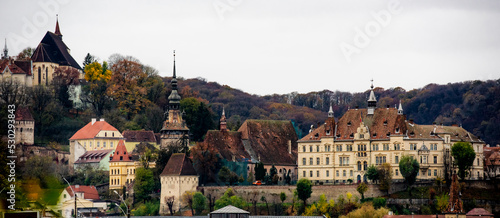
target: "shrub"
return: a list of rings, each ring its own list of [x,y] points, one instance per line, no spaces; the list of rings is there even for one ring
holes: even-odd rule
[[[381,197],[378,197],[374,199],[373,202],[373,206],[377,209],[381,207],[385,207],[386,205],[386,199]]]

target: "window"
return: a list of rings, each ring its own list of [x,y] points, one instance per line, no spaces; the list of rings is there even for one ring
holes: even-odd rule
[[[310,158],[310,165],[313,165],[313,158]]]
[[[105,137],[107,137],[107,133],[105,131]]]
[[[302,159],[303,165],[306,165],[306,158],[304,158]]]
[[[110,148],[113,148],[113,142],[110,142]]]
[[[303,149],[302,148],[303,152],[306,152],[306,147],[305,146],[302,147]]]
[[[317,177],[320,177],[320,171],[317,171]]]
[[[343,177],[346,177],[346,170],[343,170]]]
[[[309,146],[310,150],[309,148],[310,152],[313,152],[313,150],[312,146]]]
[[[89,142],[89,146],[92,147],[92,142]]]
[[[433,143],[431,143],[430,146],[430,150],[437,150],[437,144]]]
[[[328,145],[328,151],[331,151],[331,147],[332,146]]]
[[[358,145],[358,151],[366,151],[366,145],[362,144],[360,145]]]
[[[363,170],[367,170],[368,166],[367,167],[367,163],[368,162],[364,161],[363,166]]]
[[[318,158],[320,157],[316,158],[317,165],[320,165],[320,158]]]
[[[106,148],[106,142],[103,142],[103,148]]]
[[[399,173],[398,169],[395,169],[395,175],[398,176],[399,174]]]
[[[414,143],[410,143],[410,150],[417,150],[417,145]]]
[[[97,142],[97,147],[100,147],[100,142]]]
[[[347,145],[346,151],[352,151],[352,145]]]
[[[310,171],[310,177],[313,177],[313,171]]]
[[[399,162],[399,156],[395,156],[395,163],[398,164]]]
[[[437,164],[437,156],[434,156],[434,164]]]
[[[359,137],[360,139],[364,139],[364,134],[360,134]]]
[[[434,176],[437,176],[437,170],[435,168],[434,172]]]
[[[326,177],[329,177],[329,170],[326,170]]]
[[[400,144],[394,144],[394,150],[400,150]]]
[[[336,170],[336,176],[339,177],[339,170]]]
[[[381,164],[386,163],[386,156],[377,156],[376,159],[376,165],[380,165]]]
[[[120,156],[120,160],[123,160],[123,156]]]
[[[337,145],[336,150],[338,151],[342,151],[342,145]]]
[[[480,165],[480,161],[478,157],[477,159],[477,165],[479,166]]]
[[[353,174],[353,170],[350,170],[350,175],[352,178]]]
[[[319,146],[316,146],[316,151],[319,152],[320,151]]]
[[[329,166],[329,157],[326,157],[325,161],[327,166],[328,164]]]
[[[303,171],[303,177],[306,177],[306,171]]]
[[[420,162],[423,164],[427,164],[427,156],[421,156],[421,158]]]
[[[326,146],[325,144],[324,149],[325,152],[329,150],[327,150],[327,144]]]
[[[383,150],[389,150],[389,144],[383,144]]]
[[[340,161],[338,162],[340,162],[340,166],[348,166],[349,164],[349,157],[339,157]]]
[[[428,172],[428,176],[431,176],[431,170],[429,168]]]
[[[373,144],[372,148],[373,147],[372,151],[373,150],[374,151],[378,151],[379,149],[378,148],[378,144]]]
[[[359,171],[361,171],[362,168],[361,163],[360,161],[357,162],[358,170]]]

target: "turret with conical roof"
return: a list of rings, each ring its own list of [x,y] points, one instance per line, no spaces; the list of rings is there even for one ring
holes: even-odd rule
[[[173,58],[174,56],[173,73],[173,77],[171,82],[172,88],[171,94],[170,94],[168,98],[169,102],[169,110],[179,110],[180,103],[181,97],[178,93],[178,89],[176,75],[175,55],[175,51],[174,49]]]
[[[56,25],[54,34],[62,38],[62,35],[60,31],[58,20],[58,15],[56,15]]]
[[[368,104],[367,115],[373,115],[375,110],[377,101],[373,90],[374,86],[373,85],[373,79],[370,81],[372,82],[371,87],[370,96],[369,94]]]
[[[398,113],[397,111],[398,115],[403,115],[403,108],[401,103],[401,99],[399,102]]]

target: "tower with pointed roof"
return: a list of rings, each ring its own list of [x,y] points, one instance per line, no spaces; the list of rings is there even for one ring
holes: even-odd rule
[[[227,131],[227,124],[226,120],[225,111],[223,107],[222,115],[220,119],[220,131]]]
[[[173,56],[174,57],[173,66],[173,77],[171,81],[172,90],[168,98],[169,102],[168,111],[168,118],[164,121],[163,126],[160,132],[161,138],[161,149],[166,148],[174,143],[180,143],[185,145],[189,145],[189,130],[185,122],[182,117],[182,114],[180,110],[180,105],[181,97],[178,93],[178,88],[176,76],[175,50]]]
[[[399,102],[398,111],[398,115],[403,115],[403,108],[401,103],[401,99]]]
[[[127,186],[132,183],[135,179],[135,171],[136,167],[134,162],[129,152],[127,151],[124,140],[120,140],[109,162],[109,170],[110,176],[109,189],[122,189],[123,186]]]
[[[372,82],[371,87],[371,89],[368,101],[367,114],[369,115],[373,115],[375,111],[377,101],[373,90],[374,86],[373,85],[373,79],[370,81]]]

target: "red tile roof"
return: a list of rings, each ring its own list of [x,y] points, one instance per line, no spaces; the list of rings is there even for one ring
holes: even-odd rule
[[[15,120],[18,121],[34,121],[34,119],[30,111],[27,107],[19,107],[16,109],[15,116]]]
[[[204,143],[213,148],[215,152],[219,154],[224,159],[232,161],[233,157],[238,161],[243,161],[243,159],[250,159],[250,155],[245,150],[243,143],[241,139],[241,132],[229,131],[209,130],[205,136]]]
[[[4,59],[0,60],[0,74],[3,74],[6,69],[8,68],[12,74],[25,74],[29,76],[33,75],[32,74],[32,64],[31,60],[27,61],[15,61],[11,59]]]
[[[145,142],[156,143],[155,133],[152,131],[139,130],[135,131],[131,130],[124,130],[122,134],[126,141],[129,142]]]
[[[466,214],[468,216],[492,216],[494,215],[485,209],[483,208],[475,208],[473,209]]]
[[[110,161],[111,162],[116,162],[133,161],[130,154],[127,151],[125,145],[124,140],[120,140],[116,148],[112,158]]]
[[[176,176],[187,175],[185,176],[193,175],[197,175],[197,174],[190,160],[186,156],[184,153],[174,153],[170,158],[162,173],[161,172],[161,176],[170,176],[174,175]]]
[[[93,186],[92,186],[72,185],[70,189],[69,185],[67,188],[66,186],[66,190],[72,198],[74,195],[72,189],[77,193],[84,193],[83,195],[84,197],[82,198],[89,200],[100,200],[97,189]]]
[[[91,121],[85,126],[76,132],[70,139],[70,140],[83,139],[90,139],[95,137],[99,132],[104,130],[109,131],[118,131],[117,129],[105,121],[96,121],[93,125]]]
[[[80,156],[78,160],[74,163],[76,164],[91,163],[96,163],[100,162],[103,158],[113,151],[112,149],[107,149],[109,150],[94,150],[85,152],[82,156]]]

